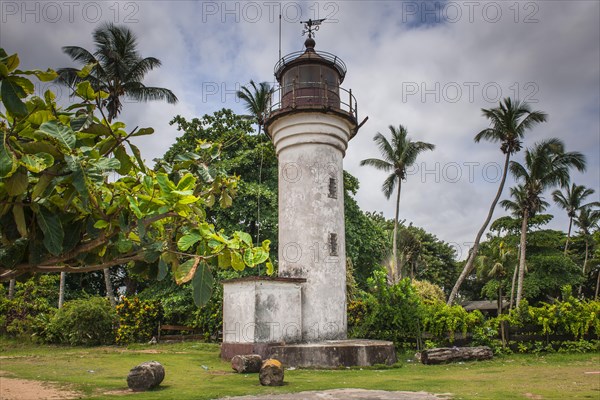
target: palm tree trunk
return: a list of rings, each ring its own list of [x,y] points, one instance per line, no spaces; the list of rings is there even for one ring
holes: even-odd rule
[[[585,254],[584,261],[582,269],[582,273],[584,280],[588,280],[586,278],[586,273],[588,257],[589,245],[586,237],[585,244]],[[583,281],[579,287],[578,294],[581,295],[583,290],[584,282],[586,281]]]
[[[587,239],[586,237],[585,246],[585,252],[584,261],[582,269],[582,271],[584,275],[585,276],[587,268],[588,257],[589,251],[589,244]]]
[[[513,276],[511,286],[511,293],[510,300],[509,309],[512,309],[513,308],[514,300],[514,293],[515,287],[518,271],[518,266],[515,266],[514,273],[513,271]]]
[[[114,292],[110,278],[110,271],[108,268],[104,268],[106,269],[103,269],[104,275],[106,292],[106,296],[109,300],[112,307],[116,307],[116,304],[114,296]]]
[[[472,269],[478,252],[480,241],[492,218],[496,206],[501,196],[508,172],[508,166],[510,157],[510,153],[507,153],[505,160],[502,178],[495,197],[490,207],[488,214],[484,223],[477,234],[476,238],[465,265],[457,281],[452,290],[447,303],[448,305],[452,305],[460,287]]]
[[[9,283],[8,298],[10,300],[12,300],[14,298],[15,286],[16,282],[16,278],[12,278],[14,279],[10,279]]]
[[[502,290],[501,283],[499,280],[498,295],[498,300],[497,305],[498,303],[498,315],[499,317],[502,313]]]
[[[65,284],[66,272],[62,272],[60,273],[59,294],[58,305],[58,309],[61,309],[63,305],[64,301],[65,289]]]
[[[398,269],[399,266],[398,261],[397,247],[398,225],[399,211],[401,188],[401,180],[398,176],[399,185],[398,183],[398,190],[396,202],[395,218],[394,222],[393,243],[393,251],[392,276],[392,282],[393,284],[397,283],[399,279],[402,276]]]
[[[570,217],[569,220],[569,224],[567,236],[564,249],[564,254],[566,255],[569,243],[570,236],[571,232],[572,226],[573,217]]]
[[[600,268],[598,271],[597,277],[597,281],[596,286],[594,299],[597,300],[598,300],[599,291],[600,287]]]
[[[528,210],[524,209],[521,231],[520,246],[520,254],[519,269],[517,289],[516,306],[519,307],[522,298],[523,292],[523,284],[525,272],[526,248],[527,223],[528,221]]]

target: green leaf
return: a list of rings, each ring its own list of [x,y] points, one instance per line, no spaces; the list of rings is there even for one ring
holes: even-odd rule
[[[54,164],[54,157],[47,153],[38,153],[34,155],[32,154],[26,154],[22,157],[20,161],[22,165],[30,171],[34,173],[38,173],[50,167]]]
[[[76,157],[72,156],[66,156],[65,159],[69,168],[72,172],[72,183],[75,188],[80,195],[83,202],[86,206],[89,199],[89,192],[86,180],[86,175],[85,170],[82,165],[80,160]]]
[[[95,61],[84,66],[81,70],[76,72],[76,73],[78,77],[83,79],[87,77],[90,73],[92,70],[97,64]]]
[[[0,89],[0,97],[6,108],[11,114],[20,117],[26,116],[28,112],[27,108],[21,99],[25,94],[21,87],[9,77],[0,81],[1,86]]]
[[[119,160],[120,166],[117,172],[122,175],[126,175],[132,170],[133,164],[130,157],[127,153],[123,145],[119,145],[116,149],[114,153],[115,157]]]
[[[269,260],[266,264],[266,271],[268,275],[272,275],[274,272],[274,267],[273,265]]]
[[[31,123],[38,126],[50,120],[54,119],[54,117],[51,111],[47,110],[39,110],[29,115],[29,116],[27,120]]]
[[[13,214],[16,226],[18,231],[22,238],[26,238],[28,236],[27,227],[25,219],[23,206],[18,204],[13,206]]]
[[[234,270],[238,271],[242,271],[245,269],[245,265],[241,255],[237,252],[235,251],[231,251],[231,265]]]
[[[43,207],[42,206],[37,214],[37,222],[44,235],[43,243],[46,249],[53,255],[58,255],[62,253],[62,245],[64,237],[64,231],[58,215],[50,211]]]
[[[4,59],[4,64],[6,65],[8,72],[12,72],[13,71],[19,66],[20,62],[18,55],[16,53]]]
[[[198,266],[197,270],[192,280],[192,284],[194,303],[199,307],[203,306],[211,299],[214,283],[214,279],[210,270],[209,266],[204,262],[200,262]]]
[[[28,184],[28,178],[27,173],[25,169],[21,167],[13,174],[5,180],[5,188],[7,193],[11,196],[18,196],[22,194],[27,190]]]
[[[25,95],[21,97],[25,97],[30,94],[34,93],[35,88],[33,83],[28,79],[27,79],[23,77],[14,76],[10,77],[10,81],[11,80],[22,89]]]
[[[231,255],[229,250],[225,250],[219,254],[218,257],[218,264],[219,268],[225,269],[226,268],[231,267]]]
[[[92,87],[91,88],[91,83],[88,81],[82,81],[77,85],[76,92],[80,97],[86,100],[95,100],[96,96],[96,94]]]
[[[236,235],[240,238],[240,240],[248,246],[252,247],[253,243],[252,244],[252,239],[251,235],[245,232],[240,231],[236,231],[235,234]]]
[[[60,124],[57,120],[54,120],[43,123],[36,132],[37,133],[47,137],[51,138],[56,141],[59,145],[61,147],[69,153],[75,146],[76,142],[76,137],[74,133],[70,127]]]
[[[267,239],[268,240],[264,240],[262,244],[262,248],[267,252],[271,251],[270,250],[270,245],[271,241]]]
[[[165,263],[164,255],[160,255],[162,256],[159,259],[158,266],[158,270],[157,281],[161,281],[167,276],[168,272],[168,266],[166,262]]]
[[[220,200],[220,204],[221,208],[228,208],[232,206],[232,199],[230,195],[226,192],[223,192],[221,195]]]
[[[42,196],[48,186],[53,179],[53,177],[49,175],[43,174],[45,175],[40,176],[38,181],[33,188],[32,192],[31,197],[34,200]]]
[[[95,222],[93,226],[97,229],[103,229],[109,226],[109,222],[104,220],[99,220]]]
[[[180,179],[177,185],[177,190],[182,191],[187,190],[191,190],[193,189],[195,185],[196,179],[193,174],[189,173],[187,173]]]
[[[138,163],[139,170],[140,169],[142,172],[146,173],[146,168],[143,159],[141,158],[141,154],[139,149],[134,145],[130,143],[129,144],[131,149]]]
[[[152,128],[142,128],[138,130],[131,136],[134,137],[146,135],[149,135],[154,133],[154,129]]]
[[[138,219],[144,218],[143,217],[143,215],[140,209],[139,208],[137,201],[133,197],[128,195],[127,198],[130,205],[131,210],[132,210]]]
[[[201,233],[194,229],[194,230],[183,236],[178,240],[177,244],[179,249],[183,251],[186,251],[195,244],[202,239]]]
[[[33,72],[38,79],[43,82],[47,82],[55,80],[58,76],[57,72],[53,71],[55,70],[48,69],[45,71],[35,70]]]
[[[187,260],[187,261],[179,265],[174,271],[174,276],[175,280],[178,285],[188,282],[193,278],[197,268],[201,260],[201,257],[196,256]]]
[[[18,163],[16,158],[14,154],[10,149],[6,147],[3,139],[0,143],[0,178],[5,178],[10,176],[16,171],[18,167]]]

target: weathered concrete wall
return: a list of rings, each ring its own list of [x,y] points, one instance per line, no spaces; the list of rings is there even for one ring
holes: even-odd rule
[[[224,282],[223,317],[223,343],[278,343],[282,342],[291,343],[298,342],[302,339],[301,334],[302,316],[301,303],[301,281],[274,279],[264,279],[254,277],[247,279],[241,279]]]
[[[279,275],[283,277],[306,278],[302,291],[302,340],[309,342],[333,339],[344,339],[347,335],[344,207],[343,188],[343,156],[350,138],[351,126],[347,120],[335,115],[316,112],[299,112],[274,121],[269,130],[278,155],[279,167]]]

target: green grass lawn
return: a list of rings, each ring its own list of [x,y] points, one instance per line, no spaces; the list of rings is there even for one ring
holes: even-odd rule
[[[218,345],[192,342],[151,346],[140,345],[127,347],[96,347],[92,348],[47,346],[39,346],[0,339],[0,369],[15,377],[55,382],[83,392],[91,399],[116,399],[122,396],[105,392],[127,389],[126,378],[129,369],[142,362],[152,360],[160,361],[166,369],[166,377],[158,390],[144,394],[143,399],[210,399],[227,396],[276,393],[341,388],[354,388],[452,393],[455,399],[523,399],[532,398],[555,399],[600,399],[600,375],[584,373],[600,370],[600,353],[582,354],[515,355],[498,357],[493,361],[427,366],[408,361],[409,356],[402,357],[396,369],[288,370],[285,377],[286,385],[278,388],[260,387],[257,374],[234,374],[227,363],[220,360]]]

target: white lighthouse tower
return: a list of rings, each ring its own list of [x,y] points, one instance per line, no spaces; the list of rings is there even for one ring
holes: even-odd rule
[[[346,76],[346,66],[336,55],[315,50],[314,32],[322,20],[305,22],[305,51],[285,55],[275,66],[275,76],[280,86],[271,94],[271,103],[265,117],[265,131],[273,142],[278,159],[279,233],[278,278],[252,277],[224,281],[222,358],[229,359],[235,355],[257,353],[265,357],[275,357],[290,366],[313,367],[333,367],[396,362],[393,342],[362,340],[347,340],[346,267],[344,209],[343,160],[348,144],[359,128],[356,100],[350,91],[340,86]]]
[[[279,165],[279,277],[307,279],[302,294],[302,338],[307,341],[345,339],[347,330],[346,311],[346,269],[343,176],[343,159],[350,140],[355,134],[358,126],[356,101],[351,92],[341,88],[346,72],[346,66],[338,57],[328,53],[316,51],[312,30],[313,21],[308,21],[304,52],[288,54],[275,65],[275,76],[280,86],[274,94],[271,107],[265,122],[265,128],[275,147]]]

